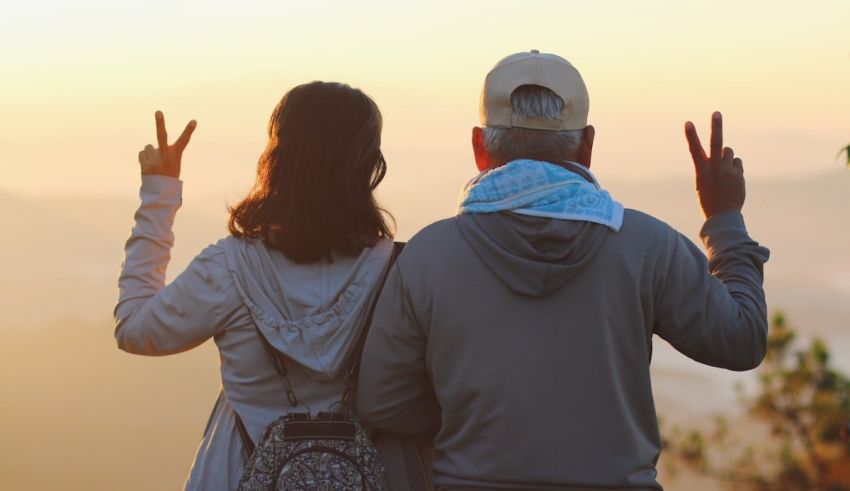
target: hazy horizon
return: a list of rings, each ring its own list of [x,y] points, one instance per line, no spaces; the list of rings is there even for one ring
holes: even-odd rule
[[[133,482],[127,489],[172,489],[180,485],[190,465],[219,386],[217,350],[211,341],[187,353],[166,357],[141,357],[120,352],[113,341],[111,314],[117,295],[117,279],[124,241],[129,233],[138,198],[24,197],[0,191],[0,219],[16,233],[14,240],[0,242],[0,256],[11,258],[0,278],[0,309],[5,313],[0,329],[5,336],[0,348],[0,383],[5,388],[0,415],[0,437],[6,444],[0,453],[0,473],[14,489],[115,489],[121,483]],[[826,340],[838,368],[850,373],[850,330],[846,329],[850,313],[850,264],[846,252],[850,229],[842,225],[850,205],[850,172],[839,170],[817,178],[751,182],[744,212],[751,235],[773,251],[765,269],[769,310],[783,310],[804,341],[818,335]],[[733,414],[732,425],[742,424],[734,385],[753,386],[755,372],[739,373],[698,365],[656,337],[652,361],[653,388],[658,410],[667,425],[704,426],[715,413]],[[609,191],[626,205],[647,211],[672,225],[694,240],[702,222],[690,178],[642,183],[610,182]],[[200,201],[186,201],[175,222],[176,243],[167,276],[172,279],[205,245],[225,235],[224,208],[217,214]],[[453,201],[424,206],[416,197],[392,195],[384,203],[397,215],[406,238],[427,221],[452,214]],[[61,461],[48,474],[41,470],[44,457]],[[662,483],[680,485],[662,470]],[[710,481],[698,489],[718,489]]]
[[[839,295],[850,296],[850,260],[845,251],[850,239],[850,228],[841,226],[850,207],[850,172],[840,167],[816,177],[749,179],[744,215],[752,237],[772,249],[772,256],[766,267],[766,283],[769,289],[781,285],[788,293],[782,298],[784,302],[804,307],[806,303],[819,304],[832,297],[821,295],[796,295],[789,293],[795,288],[827,288]],[[138,204],[137,192],[140,179],[136,176],[134,194],[121,197],[78,196],[70,195],[28,196],[0,189],[0,216],[11,230],[17,230],[17,239],[0,244],[0,254],[19,259],[5,267],[6,301],[23,295],[11,285],[33,284],[36,288],[44,283],[93,281],[114,289],[124,241],[132,225],[132,215]],[[667,222],[695,242],[700,243],[698,233],[703,221],[697,202],[692,178],[685,176],[641,182],[624,179],[601,180],[602,185],[627,207],[639,209]],[[242,194],[227,196],[208,193],[191,197],[192,183],[184,183],[186,194],[175,224],[176,243],[167,277],[172,278],[206,245],[226,235],[226,205]],[[430,174],[402,186],[378,189],[379,200],[396,218],[399,240],[406,240],[426,225],[454,214],[461,185],[445,185],[435,189],[420,184],[439,179],[439,175]],[[9,317],[18,317],[11,302]],[[85,294],[83,290],[72,290],[74,296]],[[53,310],[49,306],[38,310],[43,313]],[[397,178],[390,170],[387,181]],[[45,226],[52,234],[42,237]]]

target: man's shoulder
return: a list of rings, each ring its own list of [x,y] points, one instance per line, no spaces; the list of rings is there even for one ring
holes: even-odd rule
[[[414,238],[420,236],[429,236],[431,235],[445,233],[456,228],[457,216],[452,216],[438,220],[427,225],[414,235]]]
[[[626,208],[624,211],[624,217],[621,232],[629,233],[656,235],[661,235],[665,236],[677,233],[675,229],[665,222],[649,214],[636,209]]]
[[[404,250],[426,248],[433,244],[438,242],[442,244],[453,239],[460,237],[456,221],[456,217],[449,217],[432,223],[426,226],[410,238]]]

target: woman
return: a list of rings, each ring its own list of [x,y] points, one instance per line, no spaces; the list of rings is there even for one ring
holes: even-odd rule
[[[184,488],[191,490],[232,490],[237,488],[243,466],[243,445],[237,423],[238,413],[250,438],[256,443],[265,427],[289,408],[283,382],[267,356],[256,329],[260,330],[273,347],[286,355],[288,376],[300,410],[327,411],[338,402],[345,387],[340,372],[351,354],[393,247],[392,234],[372,194],[387,170],[380,148],[382,120],[376,104],[362,92],[343,84],[315,82],[296,87],[286,94],[271,114],[268,145],[259,160],[255,185],[246,198],[230,209],[229,236],[204,249],[172,283],[164,285],[164,274],[173,242],[172,223],[181,202],[180,159],[196,125],[192,120],[175,143],[168,146],[163,114],[156,112],[158,150],[149,144],[139,155],[142,174],[141,203],[131,235],[125,247],[125,259],[119,280],[120,296],[115,311],[117,344],[122,350],[143,355],[166,355],[191,349],[213,337],[220,352],[222,388]]]

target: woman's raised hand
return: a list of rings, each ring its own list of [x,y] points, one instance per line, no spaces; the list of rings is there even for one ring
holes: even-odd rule
[[[159,110],[155,114],[158,149],[149,144],[139,153],[139,162],[141,166],[141,175],[163,175],[178,178],[180,174],[182,154],[197,124],[195,120],[190,121],[180,136],[172,145],[168,145],[163,113]]]

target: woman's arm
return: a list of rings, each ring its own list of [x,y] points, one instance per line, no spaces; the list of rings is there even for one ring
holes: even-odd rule
[[[159,150],[149,145],[139,155],[142,173],[141,204],[135,215],[135,225],[125,247],[125,257],[119,279],[119,299],[114,312],[116,325],[115,336],[120,348],[129,352],[148,355],[161,355],[175,353],[195,347],[211,337],[222,327],[223,306],[227,297],[214,272],[214,262],[222,260],[223,249],[219,246],[210,246],[194,259],[188,267],[169,285],[165,287],[165,274],[174,240],[172,227],[176,213],[181,204],[182,183],[179,179],[181,157],[196,123],[191,121],[174,145],[168,145],[163,116],[157,111],[156,118]]]

